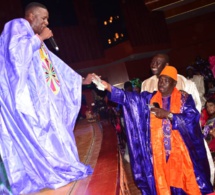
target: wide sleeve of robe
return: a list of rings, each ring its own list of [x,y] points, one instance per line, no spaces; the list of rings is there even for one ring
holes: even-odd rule
[[[123,110],[125,119],[127,140],[128,144],[129,151],[132,170],[134,178],[136,184],[142,192],[143,195],[154,195],[156,194],[154,178],[153,173],[153,168],[151,158],[152,158],[151,154],[150,139],[150,133],[146,125],[149,123],[149,112],[148,105],[151,95],[150,93],[144,92],[140,94],[137,93],[127,92],[114,87],[112,87],[112,91],[110,95],[111,101],[118,103],[123,105]]]
[[[55,189],[65,185],[72,181],[85,178],[92,173],[92,168],[80,162],[73,130],[81,104],[82,77],[51,52],[44,46],[48,54],[48,58],[52,64],[60,83],[60,89],[58,94],[54,94],[47,80],[40,54],[41,41],[34,33],[28,21],[24,19],[15,19],[5,24],[4,29],[0,37],[0,107],[0,152],[11,188],[14,195],[31,193],[46,188],[50,188]],[[52,74],[53,70],[48,73]]]
[[[206,150],[204,144],[203,136],[199,123],[200,117],[199,113],[196,108],[195,105],[194,101],[191,95],[188,95],[185,102],[184,103],[182,113],[178,114],[174,114],[172,122],[172,129],[174,129],[178,130],[182,137],[186,145],[190,155],[193,164],[197,182],[202,193],[203,194],[207,194],[213,192],[213,189],[210,180],[210,172],[209,163],[207,157]]]

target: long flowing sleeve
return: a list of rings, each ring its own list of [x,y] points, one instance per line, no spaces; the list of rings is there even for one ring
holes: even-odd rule
[[[117,88],[112,87],[111,98],[110,100],[123,105],[123,110],[126,128],[126,133],[127,139],[130,158],[131,166],[134,178],[136,184],[142,192],[143,195],[154,195],[156,194],[154,177],[153,173],[152,156],[150,142],[149,119],[149,110],[147,105],[149,101],[152,94],[150,93],[144,92],[140,94],[133,92],[126,92]]]
[[[8,47],[4,49],[5,53],[5,57],[6,59],[10,59],[9,64],[10,62],[10,66],[6,68],[10,68],[10,71],[8,71],[9,76],[12,88],[16,88],[15,93],[19,94],[24,88],[27,82],[26,82],[29,72],[29,66],[31,65],[34,52],[40,48],[41,44],[41,42],[37,35],[36,36],[28,23],[28,22],[23,19],[20,19],[18,23],[16,19],[5,25],[5,28],[1,36],[3,37],[5,44],[4,42],[4,47]]]
[[[4,29],[1,35],[2,42],[1,43],[1,56],[5,56],[1,60],[2,71],[7,70],[7,74],[8,82],[10,85],[10,91],[14,98],[14,109],[18,109],[24,113],[36,118],[32,103],[30,97],[29,91],[27,85],[27,81],[34,52],[40,48],[41,42],[40,40],[34,33],[28,22],[24,19],[14,19],[6,24]]]
[[[210,173],[209,164],[205,147],[204,142],[203,135],[199,124],[199,120],[200,116],[198,112],[195,107],[195,104],[192,97],[189,94],[184,104],[183,109],[181,114],[175,114],[173,115],[172,124],[172,128],[178,130],[180,133],[188,149],[194,168],[197,181],[202,193],[204,194],[211,193],[213,190],[210,180]]]
[[[51,52],[48,49],[43,42],[41,49],[41,41],[34,33],[27,20],[23,19],[14,19],[6,24],[3,32],[0,37],[0,76],[1,80],[0,85],[0,106],[1,110],[0,115],[0,152],[12,191],[14,195],[31,193],[46,188],[50,188],[55,189],[65,185],[72,181],[84,178],[92,173],[92,168],[80,162],[75,139],[73,132],[76,121],[81,104],[82,77]],[[54,93],[53,88],[55,87],[53,82],[47,82],[57,76],[59,83],[58,93]],[[41,58],[43,53],[46,58]]]

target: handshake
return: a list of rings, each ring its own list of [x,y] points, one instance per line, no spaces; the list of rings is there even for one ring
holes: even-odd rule
[[[93,73],[92,76],[92,82],[96,85],[97,89],[104,91],[106,88],[104,84],[103,85],[102,81],[99,76]]]

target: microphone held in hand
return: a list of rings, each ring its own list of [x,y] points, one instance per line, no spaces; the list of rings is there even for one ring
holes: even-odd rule
[[[160,107],[159,103],[155,102],[153,104],[154,107],[159,108],[160,108]]]
[[[49,40],[51,44],[56,51],[59,51],[59,48],[56,43],[53,36],[49,38]]]

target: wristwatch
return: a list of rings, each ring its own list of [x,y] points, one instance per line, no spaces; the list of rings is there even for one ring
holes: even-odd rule
[[[173,114],[171,112],[169,113],[167,118],[171,120],[172,120],[173,116]]]

